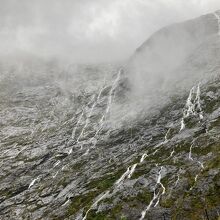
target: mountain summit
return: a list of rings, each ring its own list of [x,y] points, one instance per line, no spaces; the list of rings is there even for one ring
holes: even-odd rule
[[[180,23],[173,24],[158,31],[154,34],[139,47],[129,61],[128,67],[129,76],[131,80],[130,81],[135,91],[139,91],[141,95],[148,93],[151,88],[159,87],[162,89],[189,89],[197,81],[201,81],[201,78],[210,77],[210,72],[214,73],[218,72],[220,52],[220,10],[213,13]]]

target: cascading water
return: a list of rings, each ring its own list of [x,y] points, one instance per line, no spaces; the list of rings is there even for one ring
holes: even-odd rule
[[[218,34],[220,37],[220,14],[219,16],[218,12],[214,12],[216,13],[213,13],[216,19],[217,19],[218,25]]]
[[[183,112],[183,116],[181,120],[181,126],[180,131],[182,131],[186,127],[185,123],[185,119],[187,119],[190,115],[194,116],[198,115],[201,121],[203,119],[203,115],[200,100],[200,85],[199,83],[197,87],[198,88],[194,87],[191,89],[185,105]]]
[[[141,216],[140,220],[143,220],[145,217],[148,210],[149,212],[149,210],[152,206],[155,207],[159,204],[160,199],[163,194],[165,194],[166,190],[164,186],[161,182],[162,175],[161,174],[163,167],[163,166],[159,169],[158,175],[155,186],[154,187],[153,197],[149,204],[145,210],[141,212]],[[157,193],[156,194],[157,186],[160,185],[162,189],[162,190],[161,194],[160,191]]]

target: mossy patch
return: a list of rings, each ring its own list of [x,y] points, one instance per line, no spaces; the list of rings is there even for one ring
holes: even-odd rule
[[[96,191],[91,191],[86,194],[77,196],[72,199],[71,203],[68,208],[67,215],[68,216],[70,216],[76,214],[80,209],[85,208],[85,210],[89,209],[90,205],[91,206],[93,200],[97,195],[98,197],[98,192]]]
[[[118,219],[122,220],[122,219],[126,220],[122,214],[121,215],[122,209],[122,204],[118,204],[116,205],[110,210],[103,212],[97,212],[94,210],[90,210],[92,211],[88,213],[87,220],[113,220]]]

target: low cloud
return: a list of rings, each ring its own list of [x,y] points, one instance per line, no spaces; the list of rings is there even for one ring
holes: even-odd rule
[[[149,0],[85,0],[75,1],[67,0],[63,1],[53,0],[24,0],[20,1],[14,0],[0,0],[0,56],[22,52],[29,53],[44,57],[61,57],[69,60],[73,62],[86,62],[90,61],[97,62],[117,60],[125,59],[131,55],[135,49],[155,31],[164,26],[172,23],[177,22],[220,9],[220,4],[219,0],[157,0],[153,1]]]

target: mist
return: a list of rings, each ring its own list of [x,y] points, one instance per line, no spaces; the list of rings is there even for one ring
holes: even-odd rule
[[[111,1],[97,0],[67,1],[38,0],[8,1],[0,0],[1,4],[0,15],[0,60],[1,74],[2,82],[12,78],[11,85],[18,86],[20,91],[24,86],[35,83],[42,86],[53,82],[71,102],[72,97],[79,95],[82,91],[88,94],[96,93],[104,84],[111,84],[116,79],[120,67],[123,66],[124,70],[120,83],[126,84],[127,90],[122,91],[124,98],[117,101],[117,97],[111,105],[111,121],[117,123],[123,119],[125,121],[137,116],[142,110],[146,113],[150,111],[149,109],[159,104],[161,106],[169,102],[169,98],[173,95],[187,90],[201,79],[201,75],[206,70],[196,69],[185,60],[206,38],[206,28],[210,35],[217,27],[217,21],[213,14],[210,16],[211,24],[195,21],[193,28],[179,23],[208,13],[212,13],[220,7],[220,3],[216,0],[208,1],[202,0],[198,1],[168,0],[147,1],[139,0],[115,0]],[[201,51],[197,51],[195,56],[199,55]],[[108,62],[111,66],[105,66]],[[203,63],[207,62],[205,57]],[[89,66],[83,64],[93,64]]]
[[[1,59],[8,56],[18,57],[25,56],[33,56],[43,58],[56,58],[65,61],[77,63],[92,62],[109,62],[121,60],[125,60],[130,57],[139,46],[153,33],[162,27],[172,23],[179,22],[220,8],[220,2],[217,0],[195,0],[191,1],[175,0],[159,0],[155,1],[133,0],[115,0],[111,1],[101,0],[64,1],[40,0],[24,0],[20,1],[12,0],[0,0],[0,53]]]

